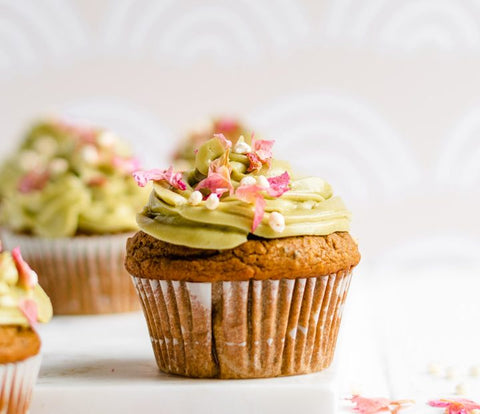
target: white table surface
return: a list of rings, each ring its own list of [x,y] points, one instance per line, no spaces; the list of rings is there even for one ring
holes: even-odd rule
[[[429,399],[454,396],[456,386],[462,382],[467,394],[462,396],[480,401],[480,378],[469,375],[470,367],[480,363],[480,337],[477,332],[480,325],[480,273],[467,269],[428,269],[413,272],[409,271],[362,270],[355,275],[347,301],[334,367],[319,374],[263,380],[195,380],[163,375],[157,371],[142,313],[94,317],[61,317],[42,327],[44,359],[31,410],[33,414],[56,413],[131,413],[137,410],[143,413],[276,413],[351,413],[344,399],[356,391],[366,396],[388,397],[394,399],[414,399],[418,403],[405,413],[441,413],[439,409],[424,406]],[[444,375],[434,376],[427,372],[427,365],[434,360],[443,371],[452,366],[452,379]]]

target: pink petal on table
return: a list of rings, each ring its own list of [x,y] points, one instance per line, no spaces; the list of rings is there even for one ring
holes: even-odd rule
[[[171,165],[168,170],[153,169],[145,171],[139,170],[132,173],[135,180],[140,187],[144,187],[149,181],[166,181],[173,187],[180,190],[186,190],[186,184],[182,180],[182,174],[179,172],[174,172]]]
[[[274,177],[267,178],[268,181],[270,185],[270,187],[266,189],[268,194],[273,197],[279,197],[287,191],[289,190],[290,177],[287,171],[278,176]]]
[[[38,310],[36,302],[30,299],[24,299],[22,300],[21,300],[18,306],[19,309],[23,314],[32,328],[36,326],[38,319]]]
[[[383,398],[370,398],[362,397],[358,395],[355,395],[350,399],[355,405],[352,410],[361,414],[372,414],[387,410],[390,411],[389,408],[390,400]]]
[[[12,257],[16,268],[18,273],[19,281],[21,285],[28,289],[33,289],[38,282],[36,274],[25,261],[22,257],[19,247],[15,247],[11,252]]]
[[[468,414],[472,413],[476,409],[480,409],[480,404],[468,399],[460,398],[455,398],[451,399],[444,399],[432,400],[427,403],[433,407],[437,407],[446,408],[445,412],[448,414]]]

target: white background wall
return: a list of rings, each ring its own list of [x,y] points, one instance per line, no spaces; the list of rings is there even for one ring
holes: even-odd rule
[[[130,140],[149,166],[164,166],[174,146],[173,139],[196,121],[210,114],[238,114],[268,138],[276,139],[279,157],[290,158],[295,166],[308,173],[320,175],[332,183],[354,213],[354,233],[358,236],[365,262],[383,272],[415,265],[431,269],[441,267],[480,267],[480,2],[475,0],[274,0],[268,1],[246,0],[157,0],[5,0],[0,3],[0,157],[11,151],[29,122],[39,115],[58,112],[92,121],[113,128]]]

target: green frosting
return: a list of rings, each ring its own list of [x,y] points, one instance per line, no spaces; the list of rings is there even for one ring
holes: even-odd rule
[[[1,222],[13,231],[29,233],[45,237],[65,237],[80,234],[99,234],[123,232],[136,229],[135,213],[145,202],[148,196],[147,192],[136,185],[131,175],[132,171],[138,167],[128,148],[115,136],[107,131],[70,125],[56,121],[45,121],[34,126],[27,135],[19,150],[4,163],[0,169],[0,195],[2,199]]]
[[[50,300],[38,283],[34,287],[28,288],[24,287],[19,281],[19,275],[12,257],[9,252],[5,251],[0,253],[0,325],[14,325],[29,326],[29,322],[20,309],[20,303],[25,300],[32,300],[36,303],[38,315],[37,322],[48,322],[52,316],[52,306]]]
[[[269,159],[254,171],[248,172],[250,165],[249,157],[243,153],[235,152],[237,147],[227,149],[220,139],[213,138],[201,146],[196,155],[195,168],[182,174],[187,188],[183,190],[174,187],[165,181],[156,181],[148,202],[141,213],[137,215],[137,223],[142,230],[159,239],[170,243],[194,248],[215,249],[229,249],[244,243],[251,234],[267,239],[303,235],[325,235],[340,231],[349,231],[350,214],[339,197],[334,196],[330,185],[320,178],[312,177],[294,177],[288,163]],[[255,214],[255,202],[250,202],[239,199],[234,193],[244,177],[251,177],[250,182],[260,181],[260,175],[266,178],[279,176],[286,171],[290,174],[289,190],[277,197],[262,191],[262,196],[265,201],[265,214],[257,227],[252,232],[252,225]],[[190,197],[199,182],[208,176],[211,163],[224,159],[223,165],[230,170],[231,183],[235,190],[232,194],[223,194],[216,209],[208,209],[206,199],[196,203]],[[280,230],[271,224],[270,217],[273,212],[281,213],[285,224]],[[210,191],[201,190],[205,198]]]

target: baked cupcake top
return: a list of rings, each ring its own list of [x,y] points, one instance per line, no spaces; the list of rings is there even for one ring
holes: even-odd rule
[[[330,185],[320,178],[312,177],[297,177],[293,175],[288,163],[272,159],[273,141],[241,137],[234,144],[222,134],[217,134],[201,146],[196,153],[194,167],[186,172],[174,172],[172,168],[165,170],[135,171],[133,175],[140,186],[144,186],[149,180],[154,182],[149,202],[137,216],[137,223],[144,232],[162,241],[191,248],[225,250],[241,245],[253,236],[269,239],[309,235],[326,235],[349,230],[350,214],[339,197],[334,196]]]
[[[57,120],[47,120],[36,124],[29,132],[17,152],[6,161],[0,170],[0,195],[2,199],[1,221],[7,227],[16,232],[23,232],[44,237],[66,237],[82,234],[99,234],[123,232],[136,229],[135,213],[145,202],[148,195],[145,191],[137,186],[131,176],[131,172],[139,168],[139,161],[131,155],[130,149],[111,132],[97,128],[74,125]]]
[[[36,274],[23,259],[19,248],[14,248],[11,252],[3,251],[0,243],[0,326],[13,326],[34,327],[38,321],[44,323],[49,321],[52,316],[52,306],[50,300],[38,283],[38,278]]]
[[[192,167],[195,161],[195,150],[211,138],[215,133],[221,133],[234,144],[241,134],[246,135],[247,128],[238,119],[227,117],[217,117],[202,123],[193,128],[180,143],[172,158],[176,168],[181,169],[187,169]]]

